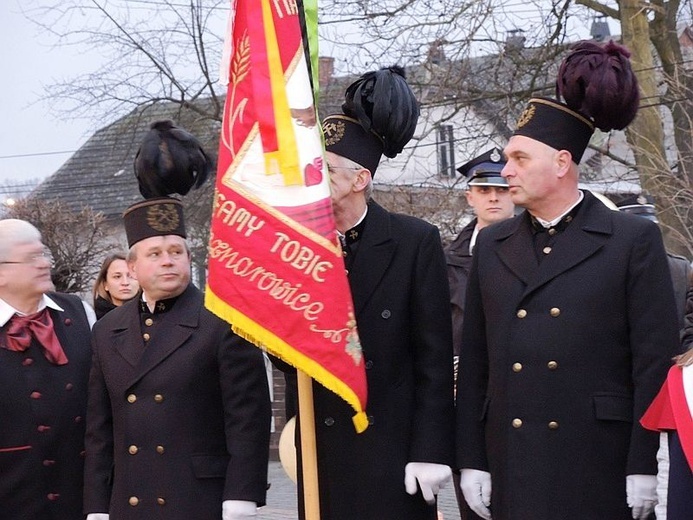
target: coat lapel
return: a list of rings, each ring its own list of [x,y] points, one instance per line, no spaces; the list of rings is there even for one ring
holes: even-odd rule
[[[391,235],[389,214],[376,203],[371,201],[368,206],[367,223],[359,249],[349,274],[349,282],[354,302],[355,314],[357,318],[369,300],[391,263],[396,247],[396,241]]]
[[[612,233],[611,211],[585,190],[585,198],[580,209],[577,213],[575,219],[557,239],[552,252],[539,265],[535,255],[531,226],[527,213],[513,219],[505,232],[496,238],[499,243],[497,250],[500,259],[517,278],[525,284],[523,299],[556,277],[577,265],[593,255],[604,245]]]
[[[506,232],[498,236],[499,246],[497,249],[499,258],[514,275],[526,285],[537,276],[538,265],[532,244],[533,239],[528,215],[525,213],[511,220]]]
[[[605,206],[586,191],[584,200],[572,223],[559,235],[553,247],[553,251],[541,263],[536,275],[525,288],[523,298],[558,276],[584,261],[596,253],[608,240],[612,234],[611,210]],[[535,254],[532,249],[531,254]]]
[[[167,311],[158,331],[148,343],[136,369],[134,378],[130,381],[130,385],[134,384],[184,344],[192,335],[199,323],[199,313],[203,303],[201,294],[191,283],[186,290],[181,294],[171,309]]]
[[[141,335],[139,321],[139,296],[123,305],[122,312],[116,314],[119,318],[113,325],[111,329],[111,346],[130,366],[135,367],[138,363],[144,351],[143,341]]]

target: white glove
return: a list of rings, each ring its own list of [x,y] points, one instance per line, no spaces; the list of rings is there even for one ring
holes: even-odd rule
[[[442,464],[418,462],[410,462],[405,467],[405,479],[404,481],[406,492],[411,495],[417,494],[417,480],[424,499],[428,504],[435,504],[435,497],[438,493],[447,483],[452,477],[452,473],[450,467]]]
[[[91,513],[87,515],[86,520],[109,520],[109,514],[107,513]]]
[[[257,502],[240,500],[226,500],[222,502],[222,520],[236,520],[257,519]]]
[[[627,475],[626,480],[626,491],[627,505],[632,508],[632,518],[638,520],[646,520],[652,512],[657,502],[657,495],[656,491],[657,483],[657,479],[656,475],[648,475],[636,474],[634,475]]]
[[[474,513],[486,520],[491,520],[491,515],[490,508],[492,487],[491,476],[489,472],[473,469],[461,469],[460,478],[460,488],[467,503]]]

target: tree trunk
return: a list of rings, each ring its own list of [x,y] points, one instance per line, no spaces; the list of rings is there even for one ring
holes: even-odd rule
[[[673,252],[688,252],[681,238],[687,235],[684,223],[677,218],[675,212],[675,199],[678,188],[667,161],[665,152],[663,120],[660,114],[660,97],[658,92],[655,62],[652,51],[647,13],[639,0],[619,0],[622,42],[631,50],[631,62],[639,81],[641,97],[640,109],[636,118],[626,131],[628,141],[634,153],[641,185],[644,191],[654,196],[659,210],[659,217],[667,249]]]

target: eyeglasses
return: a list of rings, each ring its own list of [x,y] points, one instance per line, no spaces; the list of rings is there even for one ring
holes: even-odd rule
[[[343,166],[332,165],[328,163],[327,165],[328,173],[332,174],[335,173],[335,170],[342,169],[351,170],[353,171],[362,169],[361,167]]]
[[[0,261],[0,264],[16,264],[20,265],[23,264],[28,265],[37,266],[41,264],[41,262],[47,261],[52,268],[54,265],[54,258],[51,252],[47,247],[42,252],[38,253],[28,256],[23,260],[19,261]]]

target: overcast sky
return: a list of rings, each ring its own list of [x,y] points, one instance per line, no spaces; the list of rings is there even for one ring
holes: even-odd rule
[[[87,64],[84,56],[77,56],[67,48],[51,49],[39,43],[46,40],[30,22],[26,20],[19,10],[17,0],[0,0],[0,47],[2,54],[3,79],[0,83],[0,97],[3,123],[0,127],[0,186],[35,178],[44,178],[54,172],[86,139],[89,125],[84,121],[59,121],[48,113],[48,105],[37,102],[43,94],[43,85],[55,78],[65,77],[84,69]],[[5,195],[3,187],[0,191],[0,199]]]

